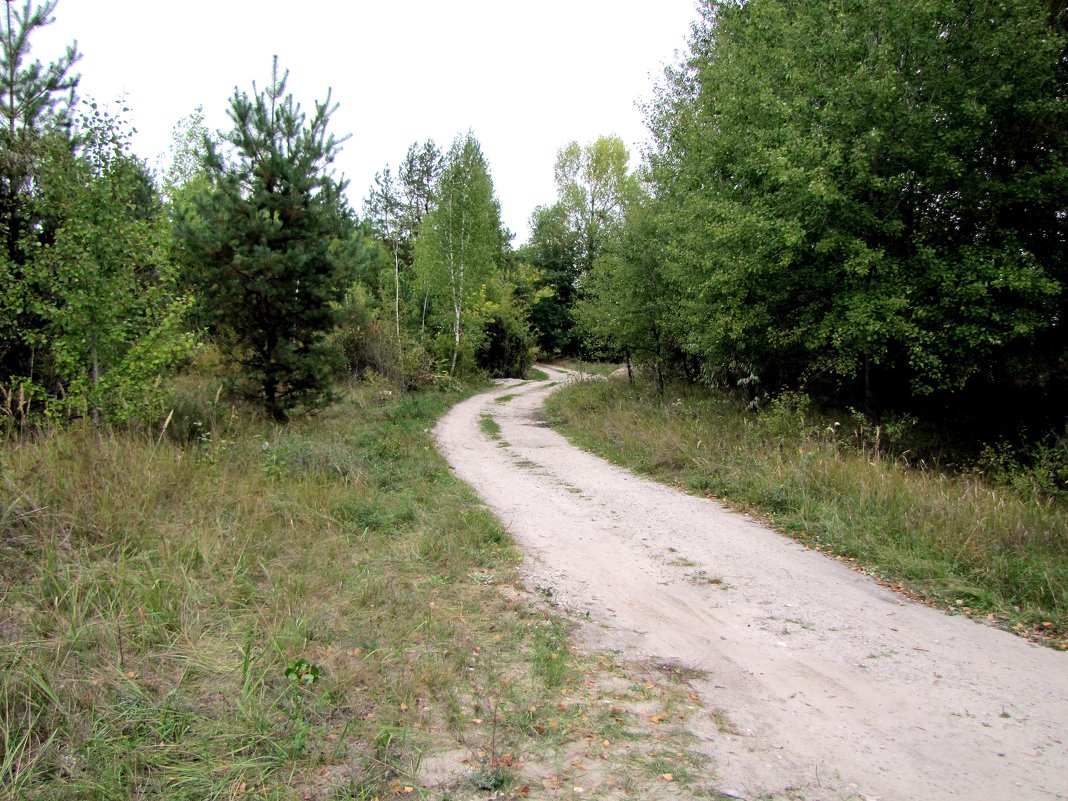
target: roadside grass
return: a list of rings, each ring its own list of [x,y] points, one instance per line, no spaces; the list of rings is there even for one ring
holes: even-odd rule
[[[544,381],[549,379],[548,374],[538,368],[530,367],[523,376],[525,381]]]
[[[642,671],[572,649],[565,624],[518,595],[517,555],[501,526],[451,473],[433,448],[427,431],[458,394],[395,394],[378,387],[357,387],[331,408],[282,428],[226,403],[207,385],[187,378],[174,395],[183,399],[163,434],[72,429],[6,438],[0,457],[0,801],[99,801],[121,799],[307,801],[316,799],[548,797],[582,771],[571,762],[604,740],[594,723],[606,702],[619,710],[633,743],[602,765],[601,785],[633,783],[640,798],[650,781],[630,766],[663,732],[631,712],[617,673]],[[689,747],[682,729],[663,746],[684,755]]]
[[[611,374],[621,366],[619,363],[605,362],[594,362],[575,359],[566,359],[555,363],[557,366],[580,373],[591,375],[606,376]]]
[[[547,420],[580,445],[622,465],[766,518],[774,527],[816,549],[824,551],[900,590],[952,611],[979,617],[1037,640],[1068,650],[1068,506],[1047,497],[986,483],[980,479],[911,466],[865,445],[864,432],[853,432],[840,421],[819,418],[801,406],[781,402],[756,415],[743,411],[732,398],[686,385],[671,386],[662,400],[653,387],[615,382],[588,381],[571,384],[548,398]]]

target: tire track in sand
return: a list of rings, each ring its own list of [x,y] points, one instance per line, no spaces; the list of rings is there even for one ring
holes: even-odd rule
[[[468,482],[513,534],[523,553],[528,584],[551,588],[556,601],[570,611],[587,612],[595,625],[586,627],[593,647],[618,650],[627,656],[679,662],[706,677],[693,683],[708,709],[694,731],[715,761],[716,785],[750,799],[765,796],[815,799],[874,798],[889,801],[1068,799],[1068,655],[1038,647],[1005,632],[908,601],[846,567],[717,504],[634,476],[574,447],[538,420],[543,400],[568,374],[543,366],[551,381],[509,383],[460,403],[442,418],[434,433],[439,447],[459,477]],[[480,432],[477,420],[486,412],[500,423],[503,446]],[[723,711],[734,733],[722,733],[710,711]]]

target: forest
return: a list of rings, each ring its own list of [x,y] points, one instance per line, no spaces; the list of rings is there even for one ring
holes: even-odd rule
[[[470,375],[522,375],[534,358],[601,358],[648,366],[653,374],[739,393],[756,408],[787,391],[803,393],[825,407],[860,409],[870,421],[914,418],[938,448],[1005,442],[1018,457],[1063,442],[1066,401],[1064,10],[1054,3],[957,4],[908,0],[899,6],[703,2],[684,60],[667,71],[646,111],[650,142],[638,165],[616,136],[561,146],[554,171],[557,197],[532,212],[530,240],[517,248],[503,225],[489,166],[473,132],[460,133],[444,152],[434,141],[412,143],[394,169],[386,164],[356,205],[330,169],[339,147],[360,145],[330,130],[331,97],[304,111],[286,90],[286,73],[276,60],[267,89],[230,98],[230,131],[209,132],[198,110],[177,124],[167,173],[155,176],[129,146],[131,124],[112,110],[78,103],[75,50],[44,66],[27,61],[33,31],[46,23],[52,6],[26,10],[4,40],[3,302],[0,323],[0,409],[7,428],[76,419],[160,424],[167,413],[163,379],[213,351],[230,371],[227,391],[258,404],[277,421],[328,402],[331,385],[371,372],[410,388]]]
[[[331,128],[335,97],[299,102],[288,89],[284,53],[265,68],[265,80],[229,97],[227,130],[208,131],[202,107],[176,123],[168,167],[155,172],[133,148],[133,113],[83,99],[75,44],[43,63],[30,55],[34,34],[51,23],[58,0],[6,0],[0,23],[0,569],[0,799],[400,797],[418,769],[413,731],[464,731],[467,706],[492,715],[493,739],[480,744],[476,791],[517,790],[496,743],[499,707],[502,737],[543,741],[557,729],[543,700],[598,668],[568,650],[565,628],[494,595],[492,576],[509,576],[518,558],[505,533],[431,454],[426,434],[445,407],[494,377],[527,378],[535,361],[610,362],[646,389],[651,425],[697,394],[749,426],[802,417],[816,440],[848,420],[864,455],[1021,489],[1046,522],[1017,526],[1001,551],[1030,545],[1068,503],[1068,8],[1055,0],[795,0],[700,0],[685,54],[665,72],[645,109],[649,142],[635,155],[618,136],[560,143],[553,176],[557,195],[532,211],[529,241],[518,244],[504,224],[488,161],[474,131],[459,131],[452,142],[403,141],[369,187],[350,187],[331,167],[341,148],[360,148],[359,138]],[[1063,560],[1065,531],[1042,537],[1042,558],[973,603],[979,613],[1021,615],[1027,627],[1065,631],[1063,564],[1045,574],[1041,560]],[[528,665],[532,686],[501,678],[492,661]],[[359,765],[323,780],[321,765]],[[1026,582],[1031,608],[1012,595]]]

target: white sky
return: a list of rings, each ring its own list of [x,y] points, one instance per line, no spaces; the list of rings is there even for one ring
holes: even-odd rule
[[[514,245],[524,242],[534,206],[554,202],[553,167],[557,150],[573,138],[583,144],[608,133],[620,136],[631,148],[633,165],[646,134],[638,102],[648,100],[665,64],[675,63],[696,17],[695,0],[437,0],[397,0],[378,2],[331,0],[60,0],[54,25],[32,38],[33,56],[47,62],[75,38],[82,53],[80,95],[109,103],[124,95],[130,121],[139,130],[134,149],[152,165],[167,150],[175,122],[202,104],[210,130],[227,127],[226,108],[235,86],[250,92],[253,80],[262,88],[269,79],[272,54],[290,71],[289,89],[307,110],[332,87],[334,100],[341,103],[330,128],[336,136],[352,133],[335,166],[349,180],[348,199],[359,213],[375,173],[388,163],[396,170],[410,143],[432,138],[446,151],[456,135],[472,129],[488,159],[506,225],[517,234]]]

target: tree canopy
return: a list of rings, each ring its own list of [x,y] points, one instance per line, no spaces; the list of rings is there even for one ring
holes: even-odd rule
[[[1027,385],[1040,394],[1064,389],[1065,173],[1064,28],[1052,23],[1048,3],[1033,0],[963,5],[947,0],[900,0],[846,3],[705,0],[686,62],[673,70],[649,116],[655,144],[649,162],[658,233],[667,244],[663,260],[689,334],[686,349],[703,361],[707,374],[730,380],[755,372],[770,388],[805,385],[863,398],[870,412],[912,398],[982,395],[995,386]]]

